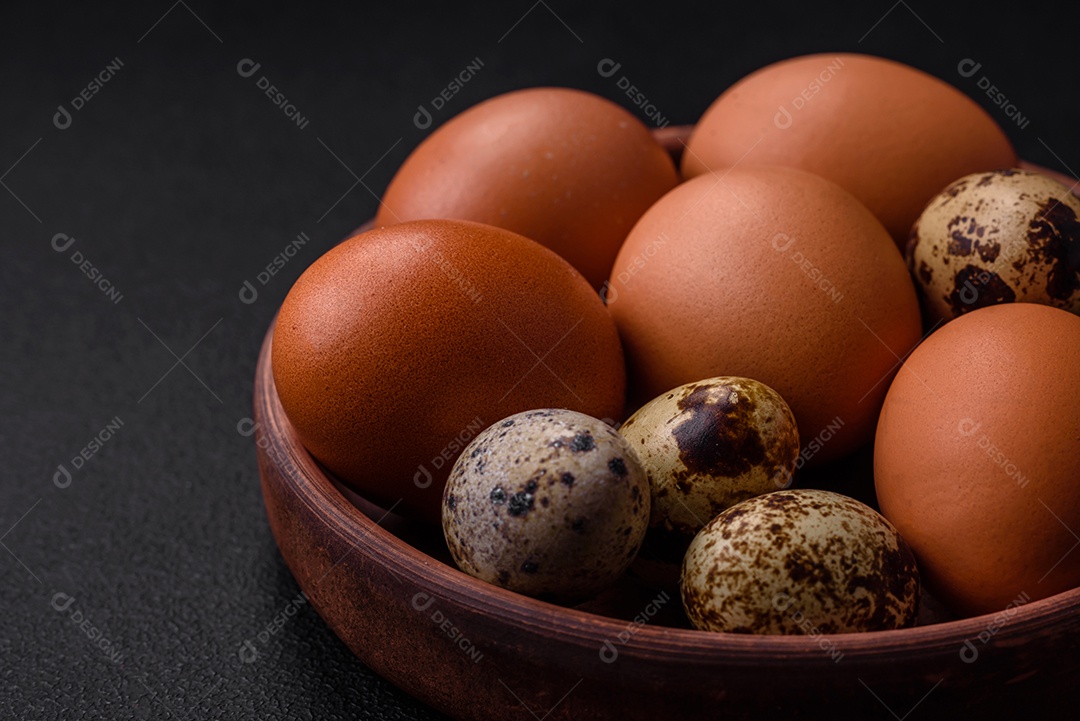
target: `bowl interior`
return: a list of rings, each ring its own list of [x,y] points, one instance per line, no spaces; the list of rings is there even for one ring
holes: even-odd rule
[[[288,476],[296,491],[322,510],[324,521],[359,551],[386,552],[396,572],[413,575],[419,584],[438,588],[485,613],[500,614],[508,618],[542,619],[550,632],[578,637],[583,633],[597,645],[624,629],[662,590],[627,576],[605,593],[575,607],[562,607],[497,587],[460,572],[451,561],[440,528],[394,514],[365,499],[327,472],[303,447],[288,420],[274,390],[269,358],[272,327],[260,356],[256,394],[266,432],[283,449],[277,456],[288,456]],[[677,652],[694,649],[785,656],[793,653],[820,655],[819,639],[805,636],[756,636],[698,631],[690,628],[676,596],[635,632],[632,644]],[[918,626],[907,629],[831,635],[846,654],[885,653],[891,647],[938,646],[956,649],[995,623],[995,614],[950,620],[931,598],[929,613],[924,613]],[[1075,589],[1013,609],[1007,624],[995,638],[1019,637],[1062,619],[1080,620],[1080,589]],[[866,459],[855,456],[845,468],[856,477],[866,472]]]

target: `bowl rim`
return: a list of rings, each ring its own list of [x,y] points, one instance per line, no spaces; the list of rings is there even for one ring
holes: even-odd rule
[[[344,496],[321,466],[300,443],[279,402],[272,375],[271,352],[275,318],[270,324],[257,363],[255,390],[256,416],[277,457],[270,462],[287,462],[292,468],[281,473],[301,501],[354,551],[362,551],[373,560],[434,595],[469,607],[475,612],[524,627],[540,626],[559,642],[602,647],[633,626],[629,639],[619,641],[619,654],[636,651],[659,658],[718,657],[731,658],[734,653],[749,664],[805,666],[808,662],[833,663],[823,650],[822,639],[842,651],[845,659],[881,660],[883,654],[916,654],[953,648],[957,654],[989,631],[996,644],[1023,643],[1032,637],[1055,633],[1064,621],[1080,618],[1080,587],[987,614],[902,629],[831,634],[775,635],[737,634],[641,624],[536,599],[482,581],[421,551],[380,525],[384,517],[376,521]],[[257,436],[260,453],[268,453]]]

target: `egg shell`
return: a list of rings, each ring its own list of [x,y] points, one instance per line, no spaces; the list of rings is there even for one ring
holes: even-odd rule
[[[822,490],[792,489],[766,494],[740,503],[717,516],[696,536],[685,557],[681,585],[683,605],[694,627],[704,630],[743,633],[782,634],[838,633],[901,628],[913,625],[917,617],[921,583],[913,555],[895,529],[878,512],[846,496]]]
[[[819,176],[787,167],[745,165],[727,171],[720,180],[708,174],[683,183],[651,207],[624,242],[614,270],[607,302],[619,329],[627,357],[633,401],[640,403],[682,384],[721,375],[752,377],[776,390],[792,408],[804,446],[815,442],[821,449],[803,459],[808,466],[842,456],[870,440],[889,381],[903,356],[920,340],[921,328],[917,299],[906,265],[881,224],[851,194]]]
[[[472,107],[438,128],[409,155],[388,186],[376,217],[376,225],[426,218],[458,218],[496,225],[527,236],[563,256],[599,290],[607,278],[621,242],[641,213],[679,181],[674,163],[640,120],[618,105],[591,93],[565,88],[531,88],[501,95]]]
[[[612,427],[595,418],[563,409],[542,409],[516,414],[488,428],[471,442],[454,466],[444,492],[443,529],[452,557],[462,570],[478,578],[524,594],[564,602],[590,597],[615,582],[634,558],[644,536],[649,516],[649,490],[646,475],[634,451]]]
[[[643,562],[651,560],[670,563],[672,580],[678,575],[678,567],[693,537],[710,520],[727,508],[754,496],[788,487],[799,452],[798,431],[792,411],[776,391],[755,380],[731,376],[706,379],[676,388],[648,402],[619,427],[620,432],[641,459],[649,479],[651,498],[650,528],[638,558]]]
[[[752,73],[729,88],[708,109],[698,123],[683,155],[682,172],[686,179],[743,162],[789,165],[822,175],[850,191],[880,219],[902,250],[913,222],[929,200],[952,180],[970,173],[1012,167],[1017,161],[1012,145],[1000,127],[977,103],[949,84],[912,67],[883,58],[843,53],[809,55],[778,62]]]
[[[1080,201],[1065,184],[1038,173],[1017,168],[969,175],[955,181],[930,202],[912,227],[907,252],[908,264],[922,293],[930,322],[948,320],[977,308],[1008,302],[1036,302],[1080,313]]]
[[[351,238],[323,255],[299,278],[284,301],[275,327],[272,351],[273,376],[283,409],[306,448],[325,466],[369,500],[439,523],[443,485],[456,457],[467,442],[494,420],[528,408],[560,406],[614,419],[624,405],[625,371],[617,331],[601,300],[579,273],[550,250],[509,231],[469,222],[440,220],[414,222],[373,230]]]
[[[875,486],[881,510],[911,544],[930,590],[958,615],[999,612],[1019,598],[1034,600],[1080,585],[1080,463],[1080,318],[1065,311],[1031,303],[1012,303],[978,309],[942,326],[912,353],[890,387],[877,428],[874,463]]]

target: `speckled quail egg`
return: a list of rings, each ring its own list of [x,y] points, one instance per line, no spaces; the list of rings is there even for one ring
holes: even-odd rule
[[[893,526],[874,510],[846,496],[822,490],[790,489],[762,495],[736,505],[717,516],[695,537],[684,559],[681,586],[683,606],[692,624],[700,630],[771,634],[814,634],[894,629],[913,625],[917,617],[921,585],[913,554]]]
[[[722,511],[748,498],[789,487],[799,453],[799,437],[795,419],[785,400],[769,386],[752,379],[724,375],[680,386],[650,401],[630,417],[619,430],[640,457],[648,475],[651,492],[651,510],[648,533],[632,570],[639,576],[659,584],[676,585],[683,556],[692,539],[704,525]]]
[[[585,599],[612,584],[624,572],[637,553],[647,527],[650,506],[647,476],[636,454],[613,427],[586,414],[562,409],[543,409],[514,414],[482,431],[462,452],[452,470],[443,495],[443,531],[453,559],[463,571],[480,579],[524,594],[564,603]]]
[[[928,204],[912,228],[907,250],[908,264],[922,293],[930,320],[947,320],[985,306],[1009,302],[1034,302],[1080,313],[1080,201],[1065,185],[1044,175],[1022,169],[1009,169],[968,175],[951,184]]]

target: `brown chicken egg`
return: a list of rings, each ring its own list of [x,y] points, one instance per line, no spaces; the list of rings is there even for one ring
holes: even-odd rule
[[[743,162],[788,165],[817,173],[841,185],[865,204],[883,223],[902,250],[911,225],[929,200],[950,182],[968,173],[1012,167],[1017,159],[1007,136],[979,105],[951,85],[914,68],[887,59],[857,54],[815,54],[775,63],[750,74],[723,93],[700,118],[683,156],[682,173],[688,178]]]
[[[804,447],[819,449],[799,461],[814,464],[844,455],[871,438],[887,385],[901,358],[919,341],[921,330],[915,290],[903,260],[880,222],[854,197],[835,184],[810,173],[786,167],[746,165],[733,168],[720,177],[707,174],[681,184],[654,205],[637,224],[622,247],[613,274],[607,301],[622,338],[637,404],[683,384],[720,375],[752,377],[776,390],[792,408]]]
[[[1080,585],[1080,408],[1080,317],[1059,309],[1031,303],[1011,303],[977,309],[942,326],[910,355],[890,387],[877,428],[874,461],[875,485],[882,513],[894,524],[913,549],[928,588],[957,614],[998,613],[1013,603],[1043,598]]]
[[[909,266],[923,295],[930,321],[948,320],[966,312],[989,305],[1008,302],[1034,302],[1055,306],[1080,314],[1080,199],[1070,192],[1070,188],[1040,173],[1019,169],[1008,169],[994,172],[972,174],[955,181],[930,202],[912,228],[907,253]]]
[[[599,96],[569,88],[533,88],[500,95],[473,107],[439,127],[410,154],[386,189],[376,219],[377,225],[427,218],[455,218],[486,223],[518,232],[555,251],[576,267],[597,290],[606,281],[620,244],[643,211],[678,182],[675,164],[642,122],[625,109]]]
[[[321,257],[299,278],[284,301],[276,323],[272,349],[273,376],[284,411],[306,448],[335,475],[371,500],[439,522],[442,488],[455,459],[471,438],[496,420],[532,407],[563,407],[601,417],[617,417],[624,404],[625,372],[617,331],[600,298],[578,272],[548,249],[510,231],[470,222],[438,220],[407,223],[370,231],[347,240]]]

